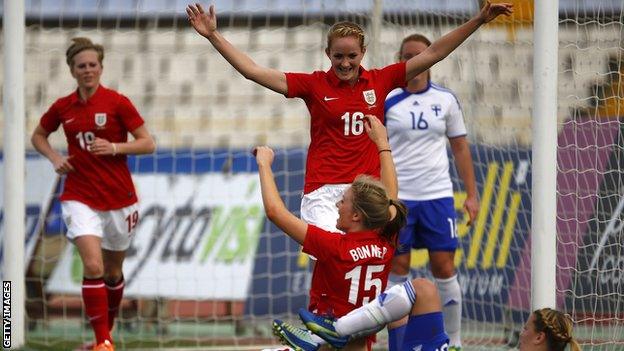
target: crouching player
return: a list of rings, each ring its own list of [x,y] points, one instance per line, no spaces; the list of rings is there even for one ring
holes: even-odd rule
[[[387,324],[391,329],[407,324],[404,336],[399,345],[389,345],[392,350],[447,351],[449,340],[444,328],[440,299],[435,285],[428,280],[420,278],[390,288],[371,302],[356,309],[338,319],[327,319],[303,309],[299,310],[299,316],[308,329],[316,335],[309,335],[302,329],[283,323],[274,326],[275,333],[281,335],[287,333],[292,347],[296,350],[312,351],[319,348],[310,348],[316,337],[320,337],[334,348],[341,349],[351,339],[379,331]],[[580,351],[581,349],[573,334],[573,321],[565,314],[552,308],[543,308],[533,311],[524,326],[520,339],[519,351],[564,351],[569,344],[570,351]]]
[[[444,329],[442,308],[438,292],[434,283],[426,279],[418,278],[399,285],[395,285],[381,294],[371,302],[356,309],[338,319],[329,319],[312,313],[304,309],[299,309],[299,316],[308,329],[316,335],[309,336],[301,329],[283,322],[279,325],[274,323],[274,331],[283,341],[288,340],[291,347],[297,350],[311,351],[319,349],[314,347],[316,336],[320,337],[331,346],[337,349],[342,349],[352,339],[358,339],[365,335],[376,333],[389,324],[389,329],[406,325],[404,337],[400,340],[398,345],[389,345],[392,350],[447,351],[449,344],[449,338]]]

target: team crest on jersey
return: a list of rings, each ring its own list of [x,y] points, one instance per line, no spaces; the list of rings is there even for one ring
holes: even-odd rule
[[[363,92],[364,100],[370,105],[371,105],[375,104],[376,100],[375,90],[368,90]]]
[[[95,113],[95,123],[97,127],[102,128],[106,125],[107,119],[107,114],[105,113]]]

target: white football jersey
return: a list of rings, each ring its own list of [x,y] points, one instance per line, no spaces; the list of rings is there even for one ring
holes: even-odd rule
[[[446,147],[447,138],[452,138],[466,135],[466,129],[461,108],[458,100],[450,90],[431,83],[424,92],[416,93],[411,93],[402,88],[394,89],[387,97],[385,103],[385,121],[393,157],[397,171],[399,186],[399,198],[403,200],[428,200],[454,196],[449,171],[449,163]]]

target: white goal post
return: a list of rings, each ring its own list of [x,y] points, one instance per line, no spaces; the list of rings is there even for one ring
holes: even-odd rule
[[[531,257],[531,304],[533,310],[545,307],[556,308],[556,220],[557,136],[557,91],[558,69],[558,0],[541,1],[535,0],[534,43],[534,53],[533,84],[533,102],[532,129],[533,133],[532,158],[533,179],[532,188]]]
[[[24,16],[24,3],[20,1],[5,1],[3,17],[3,41],[4,59],[3,66],[5,77],[3,88],[4,144],[2,152],[3,158],[3,225],[0,230],[4,229],[2,240],[2,269],[1,273],[3,284],[3,347],[21,348],[25,343],[25,289],[24,270],[25,206],[25,184],[24,180],[25,162],[25,141],[24,137],[25,119],[24,92],[24,58],[25,37]],[[5,319],[7,306],[9,310],[9,316]],[[9,322],[7,335],[6,322]]]

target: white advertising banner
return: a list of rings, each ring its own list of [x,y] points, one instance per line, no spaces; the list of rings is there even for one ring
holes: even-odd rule
[[[26,217],[25,220],[25,267],[27,268],[34,249],[36,245],[38,234],[43,223],[41,216],[41,212],[47,212],[57,179],[57,176],[50,162],[44,158],[34,158],[28,157],[25,161],[25,203],[26,207],[25,212]],[[5,231],[4,222],[4,189],[0,186],[0,263],[3,256],[3,248]],[[0,184],[3,184],[4,170],[4,163],[0,159]],[[2,276],[2,272],[0,268],[0,279]]]
[[[254,173],[227,175],[219,173],[208,173],[203,175],[165,174],[133,175],[140,200],[140,218],[132,244],[128,251],[123,270],[126,282],[125,295],[137,297],[163,297],[181,299],[211,299],[244,300],[248,294],[256,249],[264,221],[264,214],[258,176]],[[47,291],[59,293],[81,293],[82,269],[79,257],[73,246],[69,245],[48,282]]]

